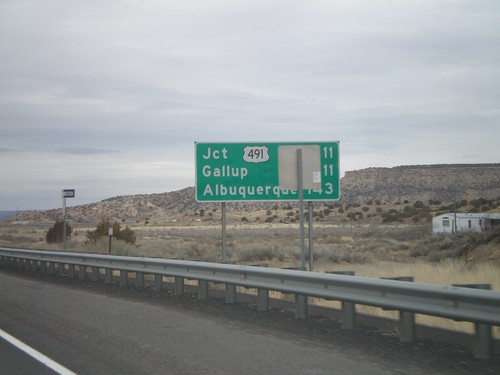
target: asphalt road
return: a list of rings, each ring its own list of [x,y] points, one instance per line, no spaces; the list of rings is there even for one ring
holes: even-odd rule
[[[309,334],[293,334],[282,327],[275,329],[232,317],[235,313],[232,308],[216,307],[224,313],[213,314],[196,307],[197,300],[178,299],[182,308],[175,308],[175,298],[164,293],[154,300],[149,292],[132,299],[122,295],[118,288],[100,286],[71,280],[54,282],[53,277],[36,276],[27,278],[11,273],[0,273],[0,328],[77,374],[350,374],[439,374],[474,373],[474,367],[464,368],[451,360],[450,364],[429,365],[425,358],[409,360],[404,355],[398,359],[393,352],[374,351],[367,347],[356,348],[351,342],[345,346],[334,341],[320,340],[321,333],[316,334],[312,325]],[[27,360],[25,367],[20,366],[22,353],[0,340],[0,373],[13,374],[53,374],[48,368],[43,373],[33,360]],[[377,342],[367,336],[368,341],[383,348],[385,341]],[[295,330],[295,321],[289,321],[289,331]],[[168,298],[174,303],[163,303]],[[482,369],[479,373],[491,373]]]
[[[56,372],[52,371],[42,363],[17,348],[10,343],[3,339],[0,339],[0,373],[5,374],[43,374],[47,375],[52,374],[57,374]]]

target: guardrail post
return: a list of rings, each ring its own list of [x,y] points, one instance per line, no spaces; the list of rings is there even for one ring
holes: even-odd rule
[[[38,264],[37,260],[32,260],[31,263],[31,271],[36,272],[38,268]]]
[[[201,300],[208,300],[208,281],[206,280],[199,280],[198,283],[198,299]]]
[[[48,262],[48,274],[52,275],[55,274],[55,267],[54,262]]]
[[[307,296],[298,294],[295,294],[295,318],[298,319],[306,319],[307,317],[308,304],[308,300]],[[296,270],[305,270],[304,268],[298,267],[285,267],[281,269]]]
[[[136,275],[136,287],[139,288],[143,288],[144,286],[144,273],[142,272],[137,272]]]
[[[341,301],[341,325],[342,329],[347,330],[353,330],[355,326],[355,303],[347,301]],[[333,274],[353,276],[355,275],[355,271],[329,271],[325,273]]]
[[[163,280],[163,276],[158,274],[155,274],[154,277],[154,291],[157,292],[161,291],[162,289]]]
[[[296,307],[295,316],[296,319],[305,319],[307,318],[308,308],[308,297],[305,295],[295,294],[295,303]]]
[[[63,275],[64,275],[65,271],[65,263],[58,263],[57,272],[58,274]]]
[[[175,277],[175,281],[174,294],[175,296],[179,296],[184,294],[184,278],[182,277]]]
[[[257,301],[257,311],[261,312],[268,311],[269,309],[269,289],[259,288],[257,290],[258,294]],[[265,263],[260,263],[262,264],[257,264],[251,266],[262,267],[269,267],[269,265]]]
[[[414,342],[415,338],[415,314],[412,312],[399,310],[399,321],[400,341],[407,343]],[[400,281],[413,282],[414,280],[413,276],[400,276],[398,277],[381,278],[383,279]]]
[[[492,358],[493,352],[493,347],[492,332],[491,325],[480,323],[475,322],[474,353],[476,359],[482,359],[487,360]],[[491,284],[453,284],[453,286],[461,287],[478,289],[491,290]]]
[[[225,295],[225,303],[228,304],[233,304],[237,303],[236,286],[237,285],[231,284],[226,284]],[[235,261],[223,261],[222,264],[235,264]]]
[[[106,268],[105,271],[105,284],[112,284],[113,282],[113,270],[110,268]]]
[[[232,284],[226,284],[225,301],[226,304],[233,304],[237,303],[236,285]]]
[[[120,279],[119,283],[120,287],[125,287],[127,286],[128,278],[128,272],[124,270],[120,270]]]
[[[40,264],[40,268],[41,272],[45,274],[47,271],[47,262],[43,260],[41,260]]]
[[[85,280],[86,278],[86,266],[84,265],[79,265],[79,280]]]
[[[68,274],[70,278],[74,278],[75,276],[75,265],[73,264],[69,264],[68,267]]]
[[[269,290],[267,289],[259,288],[258,291],[257,307],[257,311],[261,312],[268,311],[269,309]]]
[[[99,272],[99,268],[97,266],[93,266],[91,269],[91,281],[94,282],[98,281]]]

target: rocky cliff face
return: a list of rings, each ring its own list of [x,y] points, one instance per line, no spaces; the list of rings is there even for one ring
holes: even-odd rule
[[[425,202],[432,200],[450,203],[454,198],[458,201],[482,198],[493,199],[500,197],[500,164],[481,164],[479,165],[443,165],[421,166],[405,166],[390,168],[371,168],[347,172],[341,182],[341,202],[365,204],[370,201],[378,201],[390,204],[405,201],[414,202],[418,200]],[[68,208],[68,218],[77,222],[90,222],[105,219],[144,222],[152,218],[169,218],[191,215],[203,209],[207,214],[221,209],[219,204],[202,204],[195,201],[195,191],[193,186],[174,192],[144,195],[119,196],[95,203]],[[228,212],[248,212],[258,210],[265,210],[275,207],[283,208],[289,206],[290,202],[265,202],[243,203],[227,203]],[[24,212],[18,215],[13,220],[53,221],[61,218],[62,210]]]
[[[458,200],[468,200],[480,198],[493,199],[500,196],[500,164],[482,164],[474,165],[440,165],[418,166],[403,166],[391,168],[370,168],[356,171],[346,172],[341,184],[343,202],[365,202],[371,200],[379,200],[391,203],[407,200],[412,201],[420,200],[425,201],[431,199],[446,202],[453,202],[454,196]]]

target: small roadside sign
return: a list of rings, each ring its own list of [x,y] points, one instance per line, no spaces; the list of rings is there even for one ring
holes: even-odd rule
[[[73,189],[64,189],[63,192],[63,198],[74,198],[75,196],[75,190]]]

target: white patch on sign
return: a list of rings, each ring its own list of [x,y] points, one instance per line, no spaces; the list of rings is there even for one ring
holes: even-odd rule
[[[321,183],[321,172],[319,171],[314,171],[313,174],[313,183]]]

